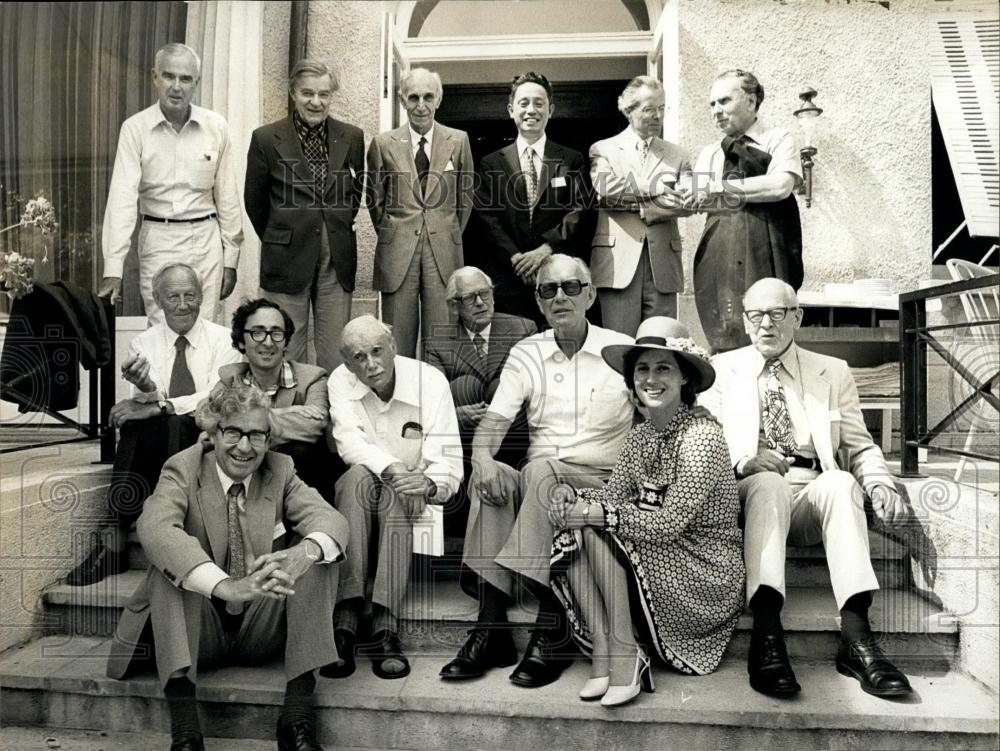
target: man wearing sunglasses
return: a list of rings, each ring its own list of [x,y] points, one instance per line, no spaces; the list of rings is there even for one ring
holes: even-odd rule
[[[220,368],[242,359],[230,344],[229,329],[199,317],[203,298],[201,281],[193,268],[185,263],[171,263],[159,269],[152,279],[152,290],[164,320],[141,332],[131,341],[121,368],[121,377],[131,385],[131,396],[113,405],[109,417],[110,427],[121,429],[108,496],[109,523],[101,530],[101,540],[81,563],[68,574],[66,582],[76,587],[91,584],[128,569],[127,541],[128,529],[141,513],[144,500],[153,491],[165,459],[194,443],[199,433],[193,416],[196,408],[217,382]]]
[[[471,474],[471,445],[472,437],[497,387],[501,371],[513,346],[518,342],[538,332],[535,324],[527,319],[495,312],[492,280],[483,272],[475,267],[467,266],[456,270],[449,278],[446,289],[446,298],[452,321],[450,325],[436,328],[434,336],[425,343],[425,361],[444,373],[449,382],[455,403],[461,436],[467,479]],[[521,417],[504,442],[503,461],[518,467],[527,446],[526,422]],[[460,534],[464,534],[467,505],[467,493],[456,494],[456,508],[446,509],[446,525]]]
[[[346,519],[296,476],[291,458],[271,451],[270,398],[258,387],[238,382],[213,391],[202,414],[214,446],[199,443],[169,459],[137,525],[138,536],[151,563],[146,578],[123,613],[109,659],[108,675],[119,679],[127,673],[147,621],[151,621],[157,669],[171,720],[172,751],[204,750],[195,689],[198,671],[233,664],[261,664],[283,655],[287,684],[277,726],[278,749],[318,749],[312,705],[316,669],[338,659],[331,614],[336,595],[339,567],[328,565],[342,560],[348,537]]]
[[[552,329],[524,339],[513,348],[501,373],[499,386],[474,436],[472,451],[473,474],[469,483],[471,506],[464,547],[462,589],[479,600],[478,624],[454,660],[440,670],[443,679],[463,679],[481,676],[488,668],[514,665],[517,656],[505,615],[519,581],[539,600],[538,617],[523,658],[509,679],[522,687],[540,687],[555,681],[571,660],[564,611],[549,586],[549,565],[553,532],[547,513],[553,488],[562,483],[578,488],[599,487],[608,476],[631,424],[633,411],[624,381],[600,356],[603,346],[633,343],[632,337],[587,323],[585,313],[597,298],[587,265],[579,259],[556,253],[541,264],[534,289],[537,305]],[[531,437],[526,464],[520,470],[495,460],[496,453],[517,415],[526,408]]]
[[[785,545],[824,545],[834,594],[841,617],[841,642],[836,659],[837,671],[857,679],[865,692],[880,697],[904,696],[911,690],[906,678],[881,652],[869,625],[868,610],[878,585],[870,560],[865,504],[870,499],[876,518],[887,525],[905,518],[908,506],[897,490],[881,452],[866,429],[853,376],[845,361],[801,349],[794,340],[803,315],[793,288],[777,278],[766,278],[751,285],[743,299],[745,330],[753,344],[714,357],[717,380],[702,401],[722,423],[732,457],[745,518],[744,553],[747,576],[747,599],[754,618],[747,666],[752,687],[759,692],[784,698],[800,691],[788,658],[779,614],[785,601]]]

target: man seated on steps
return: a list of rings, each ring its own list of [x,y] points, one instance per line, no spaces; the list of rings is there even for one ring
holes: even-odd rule
[[[168,460],[137,524],[138,535],[151,564],[143,584],[127,606],[116,631],[108,666],[108,676],[121,679],[126,673],[147,620],[151,621],[157,667],[170,715],[173,751],[197,751],[204,748],[196,705],[195,686],[198,670],[227,665],[261,664],[283,655],[287,685],[277,729],[278,750],[318,751],[312,707],[316,668],[337,659],[331,615],[336,594],[339,567],[325,565],[341,560],[349,537],[346,519],[296,476],[291,457],[269,450],[271,430],[268,395],[255,386],[237,383],[214,390],[202,414],[215,448],[199,442]]]
[[[194,269],[184,263],[171,263],[157,270],[152,282],[153,296],[162,310],[164,319],[133,338],[121,367],[123,378],[131,384],[131,397],[118,402],[110,411],[110,427],[121,430],[107,499],[110,520],[101,532],[101,540],[81,563],[68,574],[67,583],[74,586],[91,584],[128,569],[127,542],[128,529],[142,511],[144,501],[154,488],[165,459],[196,441],[199,432],[194,419],[194,411],[217,381],[219,367],[242,360],[241,354],[232,348],[229,329],[199,317],[202,300],[202,283]]]
[[[361,619],[370,603],[374,617],[366,650],[374,673],[385,680],[405,677],[411,669],[399,641],[398,614],[407,591],[413,539],[412,522],[423,514],[426,503],[443,504],[457,491],[462,478],[462,454],[455,409],[447,381],[437,369],[408,357],[398,356],[391,328],[368,314],[352,320],[343,328],[341,352],[344,364],[336,368],[328,380],[332,432],[341,458],[349,468],[336,483],[335,504],[350,524],[352,544],[343,567],[334,619],[340,663],[323,669],[325,677],[344,678],[355,671],[354,653]]]
[[[867,495],[878,518],[889,524],[907,514],[907,504],[896,490],[883,456],[866,429],[854,380],[845,361],[801,349],[794,340],[803,315],[793,288],[779,279],[765,278],[750,286],[744,297],[744,327],[753,344],[714,357],[717,378],[713,387],[701,400],[722,423],[736,473],[745,518],[744,553],[747,576],[747,598],[754,618],[747,666],[753,689],[779,698],[800,692],[787,655],[780,616],[784,601],[786,541],[796,545],[824,544],[833,589],[841,617],[841,642],[835,663],[838,671],[859,681],[864,692],[883,697],[902,696],[912,691],[904,674],[884,657],[870,629],[867,613],[878,585],[871,563],[864,506]]]
[[[476,678],[491,668],[513,665],[518,659],[507,621],[507,609],[522,584],[539,600],[539,611],[525,654],[509,679],[516,685],[532,688],[555,682],[569,663],[572,655],[564,610],[548,584],[553,532],[547,513],[553,488],[562,483],[578,488],[599,487],[608,477],[631,425],[633,410],[623,378],[600,357],[603,346],[633,343],[632,337],[587,323],[585,314],[596,298],[589,269],[581,259],[556,253],[542,261],[534,285],[535,301],[551,329],[522,340],[512,350],[501,373],[500,384],[473,438],[472,458],[473,474],[469,484],[471,510],[464,543],[462,587],[479,601],[478,622],[456,657],[441,669],[439,676],[446,680]],[[527,462],[520,471],[494,459],[517,414],[526,406],[530,432]]]

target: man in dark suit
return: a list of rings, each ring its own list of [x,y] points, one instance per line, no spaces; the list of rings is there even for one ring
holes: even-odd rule
[[[492,280],[478,268],[466,266],[457,270],[449,277],[446,290],[446,300],[451,313],[452,324],[437,329],[425,345],[425,361],[444,373],[449,382],[456,407],[466,469],[464,478],[470,477],[472,468],[470,462],[472,437],[497,387],[501,371],[513,346],[523,339],[537,333],[537,328],[531,320],[495,312]],[[515,467],[519,467],[526,453],[528,437],[526,423],[522,415],[509,432],[501,449],[501,461]],[[468,508],[467,493],[456,493],[454,508],[446,508],[446,528],[464,533],[464,521]]]
[[[295,107],[291,117],[254,130],[248,152],[244,199],[248,215],[261,241],[260,285],[265,295],[291,314],[296,330],[286,355],[292,360],[305,362],[311,306],[317,365],[330,372],[340,363],[340,333],[350,316],[357,264],[354,220],[361,204],[363,188],[364,150],[362,129],[327,116],[333,94],[338,88],[337,76],[323,63],[301,59],[292,69],[289,94]]]
[[[268,451],[271,427],[267,395],[256,387],[237,384],[212,393],[205,416],[211,418],[214,449],[200,443],[172,457],[166,464],[154,494],[148,499],[138,523],[138,535],[151,564],[145,580],[125,610],[117,630],[108,663],[108,676],[120,679],[126,674],[147,620],[151,622],[159,678],[165,694],[171,721],[172,751],[204,749],[194,692],[198,668],[264,662],[283,653],[288,682],[277,731],[279,749],[320,749],[315,737],[312,697],[315,684],[314,670],[337,659],[331,616],[337,584],[337,569],[327,564],[341,560],[348,537],[347,522],[314,491],[296,477],[290,457]]]
[[[468,134],[435,122],[434,114],[442,99],[441,76],[421,67],[408,71],[400,82],[399,101],[407,112],[408,124],[374,137],[368,151],[369,183],[369,211],[378,235],[374,265],[374,287],[381,292],[383,320],[392,326],[399,355],[415,358],[418,327],[426,340],[434,326],[449,321],[444,292],[447,279],[463,262],[462,234],[472,210],[473,160]]]
[[[514,79],[508,101],[508,113],[519,131],[515,142],[482,158],[476,192],[477,250],[468,254],[467,261],[485,271],[495,282],[496,307],[499,311],[531,319],[541,328],[546,324],[534,300],[534,277],[544,259],[556,252],[587,259],[593,227],[586,206],[587,169],[584,157],[580,153],[554,143],[546,138],[545,128],[554,110],[551,84],[544,76],[530,71]]]

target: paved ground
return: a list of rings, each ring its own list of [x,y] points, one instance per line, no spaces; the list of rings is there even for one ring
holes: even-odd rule
[[[170,737],[165,734],[147,733],[141,734],[100,732],[27,727],[5,727],[0,730],[0,748],[7,751],[166,751],[170,745]],[[228,739],[208,738],[206,742],[206,751],[273,751],[275,744],[271,741],[240,739]],[[361,751],[342,747],[326,746],[326,751]]]

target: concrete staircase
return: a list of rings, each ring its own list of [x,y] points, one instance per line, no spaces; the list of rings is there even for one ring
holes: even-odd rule
[[[962,636],[958,621],[916,591],[904,548],[874,531],[870,536],[872,558],[883,589],[877,595],[871,618],[889,656],[908,673],[916,693],[906,700],[886,701],[863,694],[855,681],[838,675],[832,665],[838,639],[837,613],[821,548],[789,548],[789,594],[783,617],[793,664],[804,692],[796,699],[782,702],[751,691],[744,671],[751,619],[744,614],[719,671],[707,677],[685,677],[662,668],[654,670],[657,691],[618,711],[579,702],[575,694],[587,676],[587,665],[580,659],[557,684],[538,690],[519,689],[507,681],[508,670],[494,670],[480,680],[455,684],[437,679],[438,669],[454,655],[475,619],[476,604],[457,587],[457,540],[449,540],[451,553],[438,560],[415,556],[411,588],[403,611],[402,638],[414,670],[405,680],[377,680],[362,657],[355,675],[341,681],[318,680],[317,706],[323,741],[333,747],[436,750],[562,748],[583,749],[800,748],[997,748],[1000,737],[996,695],[956,667]],[[56,583],[43,590],[36,632],[44,635],[0,654],[0,726],[31,725],[140,734],[168,732],[167,712],[153,673],[120,682],[103,677],[109,637],[121,609],[140,581],[146,560],[134,539],[129,556],[133,570],[90,587],[74,588]],[[280,664],[255,668],[231,668],[203,675],[198,686],[206,735],[223,738],[271,739],[284,685]],[[525,601],[511,613],[516,641],[523,647],[535,604]],[[163,747],[163,736],[135,736],[138,749]]]

